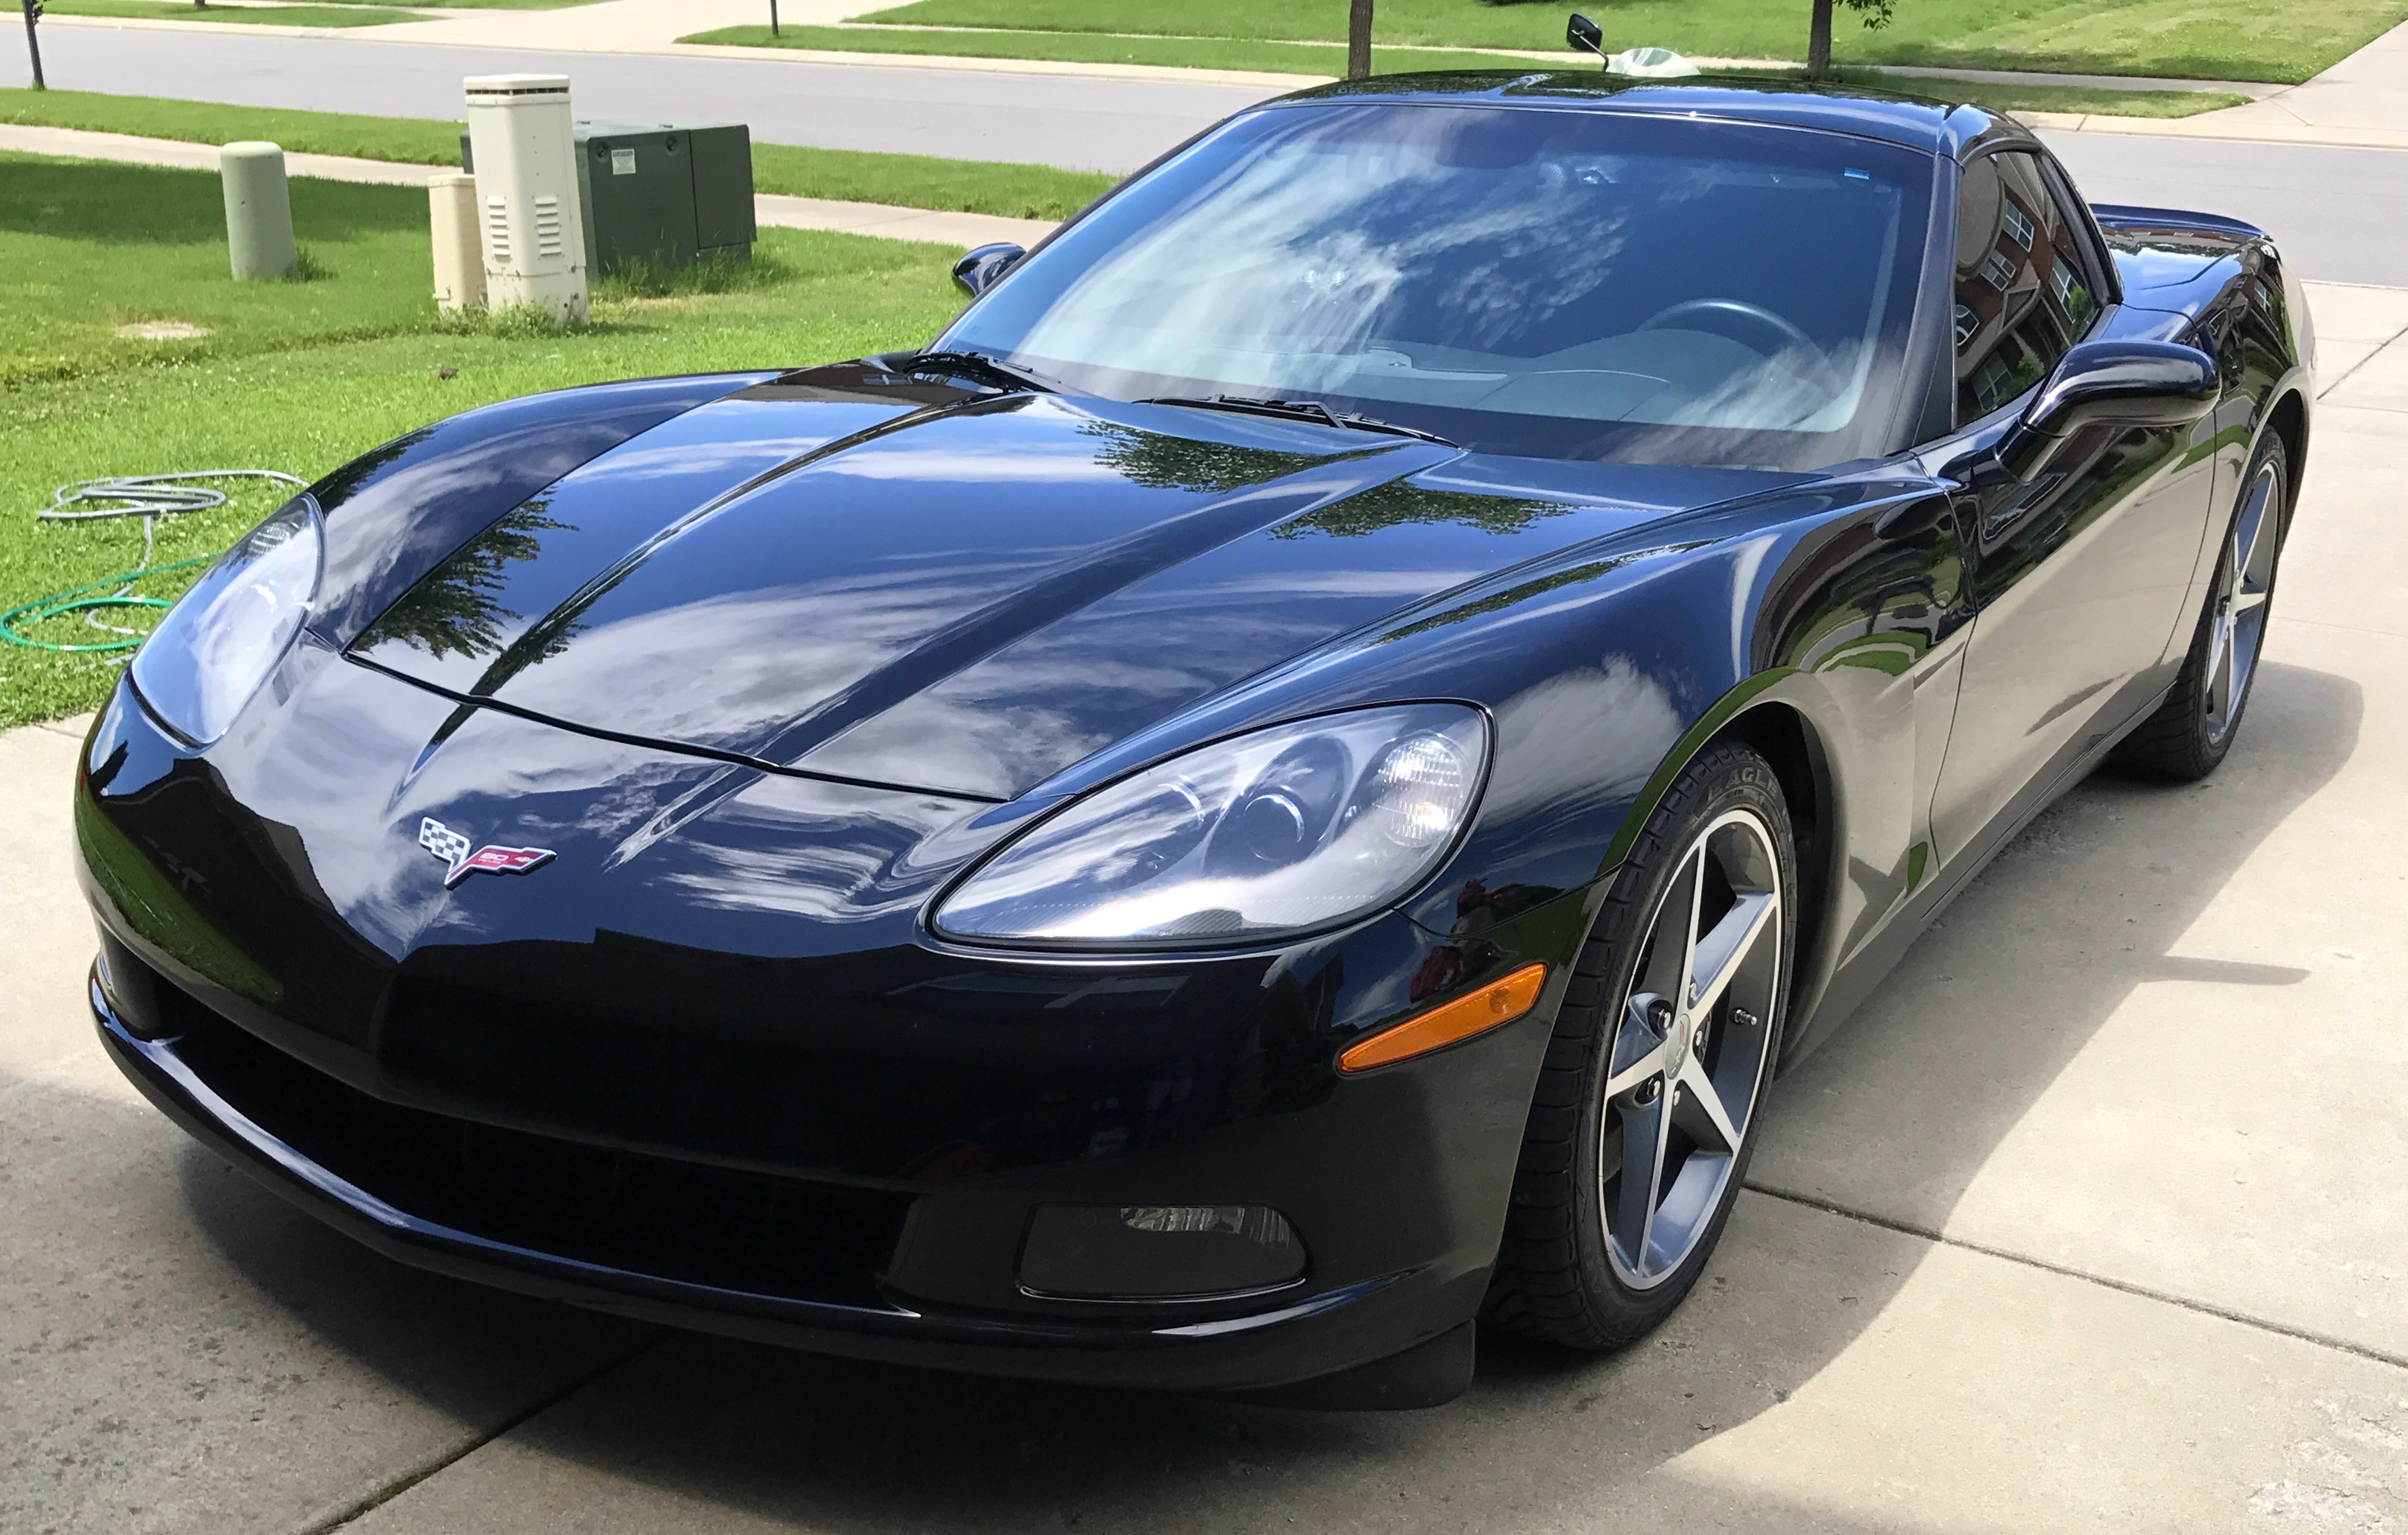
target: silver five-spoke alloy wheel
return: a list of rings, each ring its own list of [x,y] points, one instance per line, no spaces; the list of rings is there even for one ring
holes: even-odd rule
[[[2246,695],[2262,643],[2268,601],[2272,592],[2278,541],[2280,467],[2272,461],[2262,464],[2245,494],[2233,529],[2221,588],[2214,595],[2206,673],[2206,729],[2210,742],[2220,743],[2231,731]]]
[[[1707,1236],[1760,1102],[1782,977],[1782,875],[1770,829],[1749,810],[1732,810],[1712,821],[1684,853],[1649,925],[1629,992],[1615,1019],[1601,1131],[1599,1193],[1609,1258],[1619,1280],[1632,1289],[1651,1289],[1675,1273]]]

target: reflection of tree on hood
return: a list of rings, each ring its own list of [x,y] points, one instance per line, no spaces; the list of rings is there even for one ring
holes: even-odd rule
[[[497,598],[510,564],[535,559],[541,552],[543,533],[573,528],[549,516],[549,493],[538,495],[499,519],[408,591],[371,627],[367,639],[395,638],[437,659],[455,654],[472,657],[494,655],[503,649],[503,627],[523,616],[501,607]],[[570,637],[566,629],[548,634],[545,653],[554,653]]]
[[[372,483],[385,468],[395,463],[432,436],[435,428],[429,425],[399,436],[371,450],[331,472],[310,490],[322,508],[335,509],[366,485]]]
[[[1363,537],[1389,527],[1411,524],[1455,524],[1498,535],[1519,534],[1541,520],[1570,513],[1572,506],[1548,501],[1427,489],[1399,479],[1383,483],[1275,528],[1275,537],[1296,538],[1316,534],[1345,538]]]
[[[1278,450],[1149,432],[1119,423],[1096,421],[1082,424],[1081,431],[1103,440],[1096,460],[1143,487],[1228,495],[1344,456]]]
[[[1096,458],[1136,483],[1153,489],[1173,489],[1213,495],[1231,495],[1326,464],[1387,451],[1389,443],[1346,454],[1316,454],[1153,433],[1118,423],[1096,421],[1081,429],[1105,441]],[[1425,489],[1399,479],[1385,482],[1271,529],[1274,537],[1292,539],[1316,534],[1354,538],[1398,525],[1454,524],[1498,534],[1521,533],[1541,519],[1567,514],[1573,507],[1548,501]]]

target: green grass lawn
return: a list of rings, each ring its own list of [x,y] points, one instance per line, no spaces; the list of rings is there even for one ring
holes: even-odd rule
[[[747,46],[976,57],[1072,59],[1086,62],[1274,71],[1335,77],[1344,70],[1343,46],[1207,39],[1099,36],[1092,34],[971,30],[954,31],[788,26],[774,39],[766,26],[746,26],[695,35],[682,41]],[[2006,111],[2052,111],[2176,118],[2243,103],[2247,97],[2228,93],[2103,90],[2075,86],[1992,84],[1885,75],[1859,65],[1842,71],[1850,83],[1941,97]],[[1380,46],[1373,52],[1374,71],[1386,74],[1439,69],[1511,69],[1525,66],[1512,56]],[[1581,61],[1561,54],[1553,58],[1529,57],[1531,65],[1581,69]],[[1739,71],[1765,77],[1776,71]]]
[[[925,340],[957,307],[945,248],[839,235],[766,229],[753,268],[712,275],[666,297],[599,288],[591,330],[566,335],[437,316],[429,299],[423,193],[295,180],[295,230],[328,275],[308,283],[237,285],[226,276],[217,179],[200,172],[0,157],[0,338],[9,371],[0,392],[0,609],[131,568],[141,552],[139,524],[39,525],[33,518],[57,483],[102,475],[232,466],[275,467],[311,479],[392,436],[466,408],[533,391],[615,378],[825,361]],[[64,655],[0,645],[0,727],[81,710],[102,699],[124,656]],[[264,487],[241,492],[230,507],[162,524],[157,561],[218,550],[282,497]],[[163,317],[214,326],[200,341],[130,343],[112,335],[117,324]],[[56,622],[43,637],[71,642],[99,638],[72,619]],[[148,581],[141,590],[171,597],[197,570]]]
[[[45,9],[50,14],[121,19],[145,19],[335,28],[372,26],[422,19],[406,10],[342,0],[334,3],[271,7],[211,6],[203,10],[180,0],[44,0]]]
[[[213,103],[57,89],[0,88],[0,122],[91,130],[211,144],[254,139],[274,141],[292,152],[312,152],[415,164],[458,165],[460,122],[221,105]]]
[[[457,165],[460,122],[225,106],[210,103],[57,90],[0,89],[0,122],[95,130],[205,143],[266,138],[294,152],[315,152],[416,164]],[[753,152],[756,191],[1029,218],[1065,219],[1115,183],[1114,176],[1049,166],[959,161],[919,155],[843,151],[755,143]]]
[[[680,38],[684,43],[942,56],[1054,60],[1336,76],[1344,72],[1345,45],[1249,40],[1244,38],[1110,36],[1089,31],[940,30],[787,25],[775,37],[765,24],[722,28]],[[1373,68],[1381,74],[1436,69],[1515,67],[1515,59],[1463,50],[1381,46],[1374,49]],[[1570,58],[1559,53],[1551,58],[1530,55],[1531,64],[1542,65]]]
[[[432,318],[424,193],[296,178],[291,185],[296,237],[326,278],[309,281],[237,284],[228,275],[222,195],[216,179],[205,172],[8,154],[0,156],[0,390],[128,367],[151,367],[332,337],[389,333]],[[119,327],[166,322],[206,329],[204,338],[162,342],[120,337]]]
[[[1900,0],[1890,26],[1871,31],[1842,8],[1835,21],[1835,54],[1844,62],[2282,81],[2301,81],[2408,18],[2408,0],[2322,0],[2281,7],[2256,0]],[[864,19],[880,22],[947,27],[996,27],[1042,32],[1160,34],[1242,40],[1341,40],[1348,9],[1341,0],[1216,0],[1206,6],[1160,0],[918,0]],[[1610,50],[1651,44],[1717,58],[1803,59],[1808,7],[1797,0],[1615,0],[1589,8],[1604,27]],[[1491,5],[1480,0],[1377,0],[1374,36],[1396,46],[1561,50],[1567,5]]]
[[[969,162],[911,154],[830,150],[755,143],[752,150],[756,192],[848,200],[1033,219],[1066,219],[1118,183],[1120,176],[1042,165]]]

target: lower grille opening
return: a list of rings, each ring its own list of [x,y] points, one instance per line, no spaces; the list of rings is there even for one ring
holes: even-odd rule
[[[178,993],[179,1035],[171,1047],[203,1081],[253,1122],[324,1169],[417,1218],[488,1240],[638,1274],[785,1298],[859,1306],[884,1306],[874,1283],[890,1255],[911,1197],[714,1167],[484,1125],[377,1099],[284,1054]]]

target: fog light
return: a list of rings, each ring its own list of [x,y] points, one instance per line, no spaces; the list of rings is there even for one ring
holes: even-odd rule
[[[1303,1275],[1308,1258],[1304,1246],[1285,1216],[1268,1207],[1227,1205],[1138,1206],[1040,1206],[1032,1217],[1019,1265],[1020,1284],[1043,1294],[1096,1298],[1159,1298],[1247,1292],[1283,1284]]]

